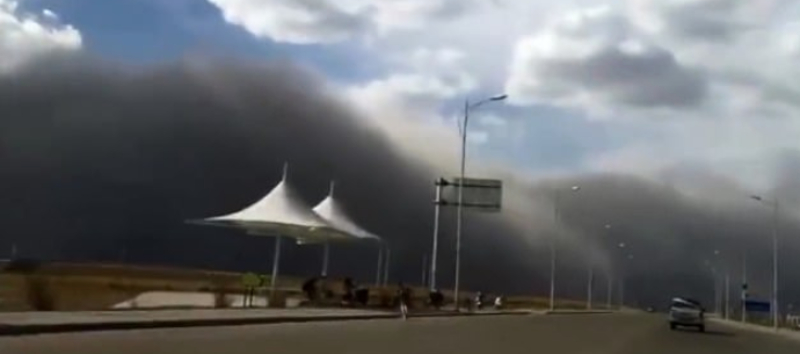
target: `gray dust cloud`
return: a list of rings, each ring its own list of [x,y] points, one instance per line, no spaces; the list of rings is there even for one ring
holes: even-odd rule
[[[286,62],[258,63],[232,60],[190,59],[147,66],[128,66],[85,57],[53,58],[0,79],[0,259],[16,245],[19,256],[42,259],[140,263],[237,270],[269,271],[273,241],[232,230],[186,225],[183,220],[232,212],[257,200],[279,181],[283,162],[289,162],[289,181],[309,206],[325,198],[330,179],[337,181],[337,196],[354,221],[386,239],[393,249],[391,281],[420,282],[423,256],[430,253],[433,216],[433,179],[451,173],[456,166],[435,167],[446,159],[432,155],[413,157],[400,153],[399,142],[370,124],[315,76]],[[752,288],[765,297],[770,284],[770,210],[747,200],[749,193],[730,180],[698,170],[679,169],[654,180],[622,174],[578,175],[561,179],[530,182],[511,167],[495,168],[494,174],[505,179],[507,208],[500,214],[467,214],[463,265],[464,285],[470,289],[547,296],[550,239],[559,232],[559,296],[583,299],[589,263],[596,265],[595,299],[605,302],[606,273],[626,281],[626,301],[642,304],[662,302],[678,292],[711,301],[713,285],[708,259],[720,274],[731,273],[731,301],[737,299],[743,252],[747,252]],[[772,192],[787,202],[781,217],[783,299],[800,301],[796,277],[797,225],[792,216],[800,196],[795,192],[800,160],[789,153]],[[375,279],[376,244],[367,242],[332,247],[331,275],[349,275],[365,282]],[[289,245],[285,248],[283,268],[286,273],[311,276],[320,270],[322,247]],[[445,210],[442,221],[439,277],[442,287],[452,285],[455,211]],[[562,197],[562,228],[553,223],[553,189],[581,185],[580,192]]]

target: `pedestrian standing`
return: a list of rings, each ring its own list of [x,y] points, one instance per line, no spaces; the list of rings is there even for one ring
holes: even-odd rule
[[[411,289],[407,288],[402,282],[398,284],[397,297],[399,302],[401,315],[402,319],[406,321],[408,314],[408,305],[410,301],[410,290]]]

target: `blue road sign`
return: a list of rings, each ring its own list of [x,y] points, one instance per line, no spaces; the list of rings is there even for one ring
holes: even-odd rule
[[[751,300],[745,300],[745,306],[746,310],[750,312],[764,312],[769,313],[771,309],[771,304],[769,301]]]

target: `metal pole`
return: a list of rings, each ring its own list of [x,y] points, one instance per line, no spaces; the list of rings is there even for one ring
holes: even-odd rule
[[[426,283],[427,277],[427,266],[428,262],[427,258],[427,254],[423,254],[421,271],[421,283],[423,287],[427,287],[427,281]]]
[[[625,285],[625,278],[624,274],[621,278],[620,283],[620,306],[619,304],[620,310],[624,307]]]
[[[469,114],[469,101],[465,99],[464,114],[464,120],[461,134],[460,180],[458,186],[458,197],[457,214],[456,237],[455,273],[454,296],[454,303],[459,304],[460,273],[462,232],[463,210],[463,186],[465,177],[466,159],[466,143]],[[457,304],[455,308],[459,308]]]
[[[779,282],[778,273],[779,272],[778,265],[778,224],[779,206],[777,198],[774,205],[773,222],[772,234],[773,238],[773,297],[772,301],[773,305],[773,326],[777,331],[779,324],[779,310],[778,287],[778,280]]]
[[[386,258],[385,262],[384,273],[383,282],[384,286],[388,286],[389,275],[389,271],[391,259],[391,250],[387,245],[386,250]]]
[[[720,312],[719,290],[718,281],[716,273],[716,270],[712,269],[712,282],[713,286],[714,302],[714,311],[718,316]]]
[[[741,321],[746,323],[747,319],[747,315],[746,304],[748,286],[747,279],[747,254],[746,249],[743,253],[743,261],[742,278],[741,301]]]
[[[324,244],[323,257],[323,261],[321,273],[322,277],[327,277],[328,275],[329,257],[330,247],[330,243],[326,241]]]
[[[375,286],[380,286],[381,284],[382,267],[383,263],[382,255],[383,247],[381,243],[378,243],[378,254],[377,261]]]
[[[590,262],[588,274],[587,296],[587,309],[591,310],[592,308],[593,279],[594,275],[593,272],[593,268],[591,264]]]
[[[611,309],[612,304],[613,286],[613,280],[611,275],[611,271],[609,269],[609,272],[607,276],[607,302],[606,307],[607,309]]]
[[[613,260],[611,265],[610,263],[606,272],[607,284],[607,295],[606,302],[607,300],[606,308],[611,310],[613,291],[613,283],[612,272]],[[607,237],[609,241],[612,241],[611,232],[611,224],[607,224],[604,226],[607,231]],[[614,246],[612,254],[616,252],[616,244],[612,242]]]
[[[277,288],[277,281],[279,269],[280,254],[281,248],[281,236],[277,236],[275,239],[275,247],[274,251],[273,262],[272,275],[270,281],[270,297],[268,305],[272,306],[272,302],[275,298]]]
[[[437,261],[438,251],[439,223],[440,219],[441,199],[443,178],[436,181],[436,192],[434,216],[434,222],[433,241],[430,271],[430,286],[431,290],[436,290],[436,285]]]
[[[554,211],[555,223],[555,232],[551,242],[550,281],[549,307],[552,312],[555,308],[555,289],[556,267],[556,261],[557,255],[556,242],[560,229],[560,213],[559,208],[560,198],[560,194],[558,190],[556,190]]]
[[[727,321],[729,319],[730,305],[730,276],[726,269],[725,282],[725,304],[724,317]]]

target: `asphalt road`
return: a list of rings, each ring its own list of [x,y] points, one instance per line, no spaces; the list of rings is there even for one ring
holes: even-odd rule
[[[428,353],[479,354],[544,353],[627,354],[762,353],[779,354],[800,353],[800,342],[759,333],[735,331],[721,326],[710,325],[706,334],[689,331],[670,331],[663,316],[620,314],[616,315],[576,315],[411,319],[406,322],[399,320],[358,321],[343,323],[318,323],[252,326],[80,333],[0,338],[0,354],[159,354],[286,353],[411,354]]]

